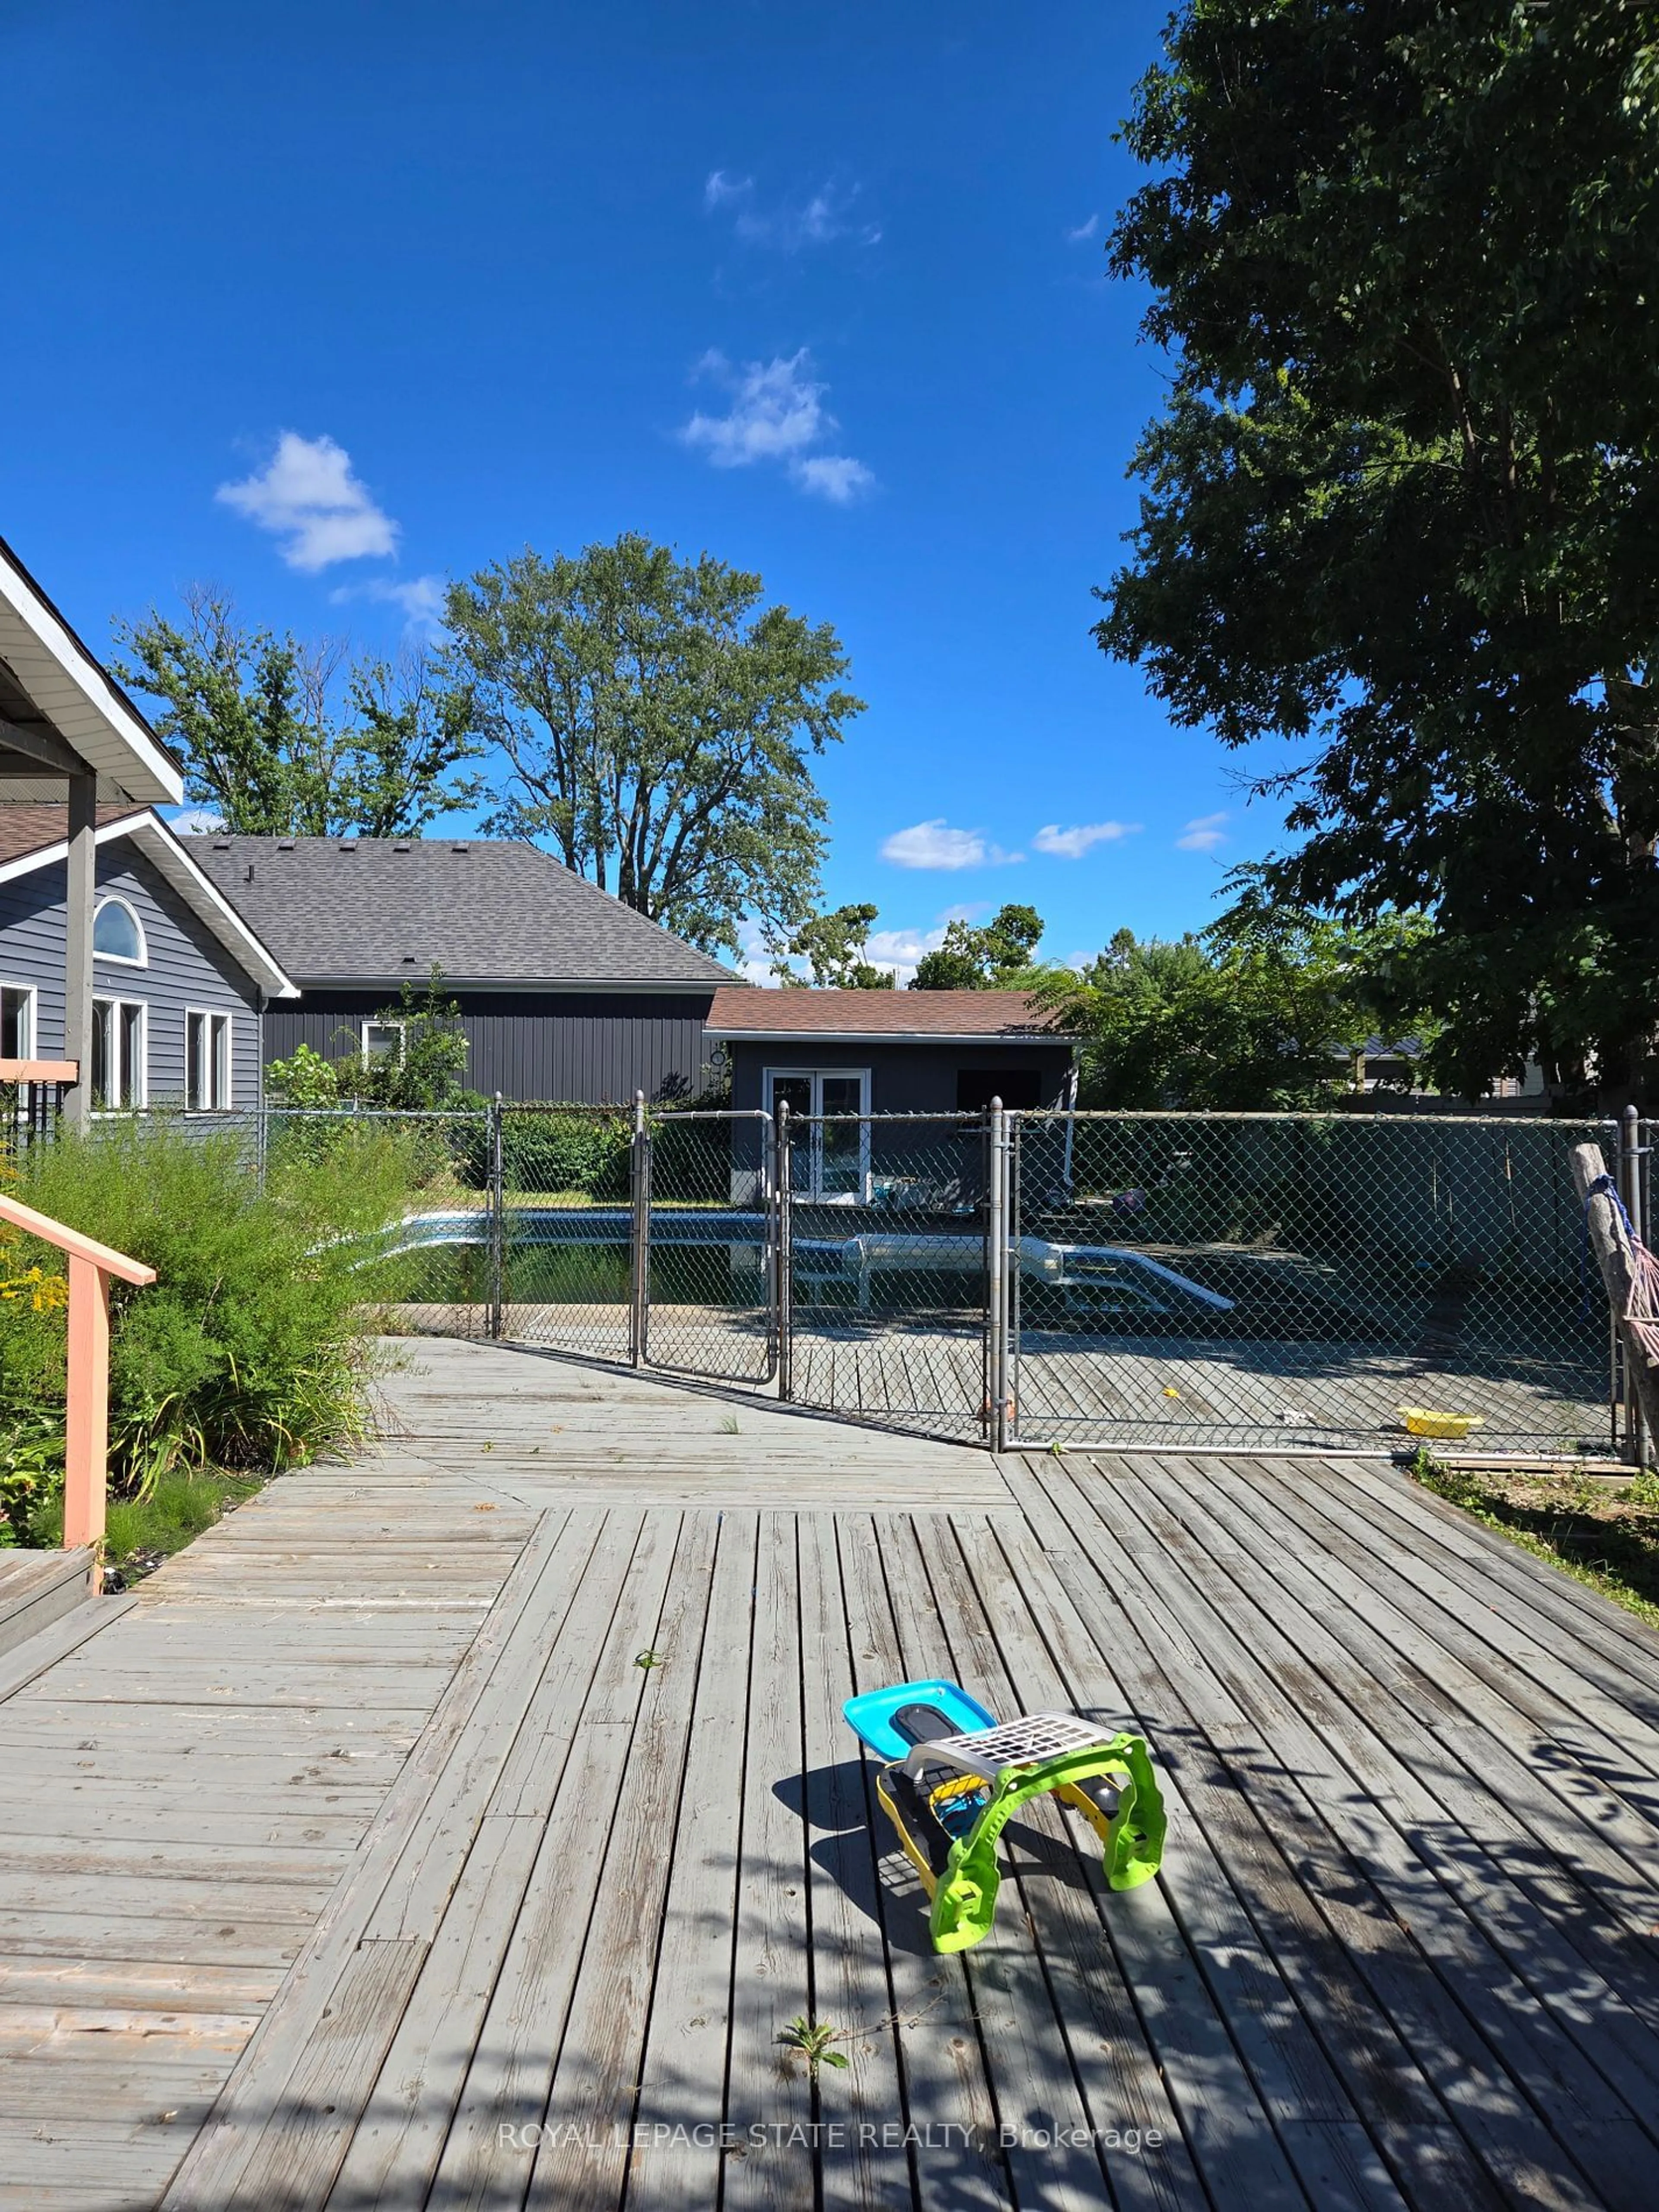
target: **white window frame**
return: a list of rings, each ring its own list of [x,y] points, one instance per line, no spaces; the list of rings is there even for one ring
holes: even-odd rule
[[[400,1019],[384,1020],[364,1018],[360,1024],[360,1060],[365,1067],[374,1059],[383,1055],[371,1049],[368,1040],[371,1030],[397,1033],[398,1041],[395,1064],[400,1067],[404,1064],[407,1047],[407,1024]]]
[[[99,899],[94,908],[93,931],[94,944],[94,958],[128,968],[148,968],[148,939],[142,921],[130,900],[118,894],[109,893]],[[95,943],[98,919],[107,908],[118,907],[129,915],[137,933],[139,949],[137,957],[97,950]]]
[[[871,1073],[869,1067],[784,1066],[762,1067],[762,1103],[769,1113],[775,1113],[774,1085],[776,1079],[806,1080],[811,1085],[811,1117],[813,1122],[807,1147],[805,1176],[794,1195],[808,1203],[825,1205],[870,1204],[872,1177],[870,1113]],[[823,1088],[825,1079],[858,1081],[859,1085],[860,1149],[857,1189],[830,1192],[823,1188]]]
[[[234,1099],[234,1018],[233,1012],[222,1008],[186,1007],[185,1011],[185,1076],[184,1092],[186,1112],[222,1113],[233,1110]],[[197,1020],[208,1024],[209,1064],[216,1073],[209,1089],[216,1091],[216,1054],[213,1053],[214,1024],[224,1024],[224,1096],[204,1105],[191,1105],[190,1095],[191,1051],[191,1024]]]
[[[111,1032],[116,1059],[114,1091],[118,1100],[128,1088],[125,1052],[125,1025],[118,1018],[123,1008],[137,1012],[138,1059],[137,1079],[131,1101],[115,1105],[94,1106],[94,1112],[111,1115],[142,1110],[149,1104],[149,1002],[99,992],[93,1000],[94,1023],[100,1008],[106,1006],[116,1010]]]
[[[28,1039],[27,1050],[21,1051],[15,1056],[25,1060],[39,1057],[39,991],[37,986],[0,976],[0,989],[17,993],[27,1000]]]

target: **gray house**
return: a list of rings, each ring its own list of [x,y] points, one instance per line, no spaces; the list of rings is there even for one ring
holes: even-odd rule
[[[191,851],[152,810],[112,805],[98,807],[94,828],[89,1106],[95,1112],[163,1104],[204,1113],[254,1106],[262,1096],[261,1018],[268,1002],[295,996],[295,988],[260,940],[199,867]],[[65,1051],[65,950],[69,932],[69,818],[65,805],[0,805],[0,1061],[21,1068],[77,1059]]]
[[[272,1000],[264,1012],[264,1058],[289,1058],[301,1042],[331,1059],[398,1047],[395,1026],[382,1018],[408,982],[421,989],[436,964],[470,1042],[468,1085],[516,1100],[624,1103],[639,1089],[659,1100],[695,1094],[708,1079],[705,1024],[715,993],[730,972],[538,849],[525,844],[477,839],[270,838],[204,834],[187,840],[189,852],[300,985],[298,1003]]]
[[[48,1062],[33,1054],[1,1054],[0,1080],[33,1087],[57,1086],[71,1121],[82,1121],[94,1109],[90,1077],[98,1012],[94,949],[97,807],[100,802],[132,807],[179,800],[182,795],[181,771],[130,700],[100,665],[8,545],[0,540],[0,796],[9,802],[58,805],[64,867],[63,917],[52,973],[58,995],[57,1058]]]

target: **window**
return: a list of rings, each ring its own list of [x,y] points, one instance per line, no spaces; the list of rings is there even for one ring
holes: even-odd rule
[[[130,1109],[145,1105],[147,1096],[147,1009],[143,1002],[98,997],[94,1002],[92,1090],[94,1109],[106,1111]]]
[[[33,988],[0,983],[0,1058],[22,1060],[33,1058],[35,1047],[35,993]]]
[[[93,947],[96,957],[139,967],[147,963],[147,951],[143,929],[132,908],[125,900],[112,896],[103,900],[96,909],[93,931]]]
[[[401,1066],[404,1056],[405,1030],[403,1022],[364,1021],[362,1025],[362,1056],[365,1061],[377,1058],[391,1058]]]
[[[188,1111],[227,1111],[233,1104],[231,1055],[232,1018],[228,1013],[187,1010],[185,1017],[185,1102]]]
[[[805,1118],[809,1125],[797,1135],[791,1151],[791,1183],[795,1194],[815,1202],[849,1204],[868,1202],[870,1181],[869,1073],[867,1070],[768,1070],[763,1076],[763,1102],[773,1115],[787,1102],[792,1118]]]

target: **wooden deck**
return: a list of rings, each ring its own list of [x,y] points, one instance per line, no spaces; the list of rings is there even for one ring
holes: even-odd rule
[[[1649,2208],[1659,2156],[1659,1637],[1369,1461],[984,1456],[499,1348],[432,1343],[387,1388],[402,1431],[361,1464],[284,1478],[162,1571],[76,1647],[1,1676],[0,2208],[587,2207],[1153,2208]],[[853,1688],[942,1669],[1008,1710],[1070,1705],[1145,1728],[1171,1810],[1164,1874],[1141,1891],[1110,1896],[1069,1817],[1043,1807],[1015,1832],[995,1934],[965,1959],[938,1960],[839,1708]],[[849,2031],[817,2084],[775,2039],[800,2014]]]

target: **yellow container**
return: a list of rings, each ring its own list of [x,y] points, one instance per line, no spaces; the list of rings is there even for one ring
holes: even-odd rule
[[[1409,1432],[1414,1435],[1448,1439],[1462,1438],[1484,1424],[1484,1417],[1402,1406],[1397,1408]]]

